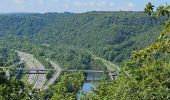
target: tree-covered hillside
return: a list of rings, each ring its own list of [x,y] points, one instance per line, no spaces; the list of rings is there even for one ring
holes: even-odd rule
[[[56,13],[34,14],[14,14],[0,15],[0,30],[1,40],[0,44],[3,45],[8,44],[8,48],[12,48],[17,49],[23,51],[32,52],[40,58],[49,56],[46,54],[50,54],[51,59],[55,60],[62,66],[68,68],[79,68],[88,69],[91,64],[92,60],[90,56],[87,52],[89,51],[96,55],[113,62],[120,63],[124,61],[129,58],[129,56],[133,49],[138,49],[150,44],[151,44],[158,35],[158,34],[161,29],[161,25],[159,25],[163,20],[163,18],[161,19],[154,20],[142,12],[125,12],[122,11],[118,12],[91,12],[75,14],[76,13]],[[49,50],[45,50],[48,48],[43,47],[42,44],[50,44]]]
[[[66,18],[66,19],[61,20],[61,22],[48,27],[37,34],[36,34],[34,38],[35,38],[36,42],[43,43],[45,42],[57,47],[62,44],[69,45],[73,45],[80,48],[87,48],[98,55],[108,60],[117,62],[118,63],[125,59],[127,59],[132,49],[135,49],[143,47],[152,42],[155,37],[157,37],[157,34],[160,28],[161,27],[157,24],[162,21],[160,20],[154,20],[150,18],[141,12],[90,12],[86,13],[80,14],[75,14]]]
[[[153,43],[151,45],[144,48],[140,50],[136,50],[131,56],[133,57],[123,65],[118,75],[117,76],[115,81],[106,81],[101,82],[93,92],[83,96],[81,100],[170,100],[170,94],[169,96],[170,90],[170,58],[170,15],[170,5],[161,6],[157,7],[155,12],[154,13],[155,6],[150,3],[148,3],[145,9],[145,13],[155,17],[161,16],[165,16],[169,18],[167,20],[163,22],[163,29],[160,33],[160,35],[158,39]]]
[[[6,48],[0,48],[0,67],[8,67],[13,64],[17,62],[18,60],[17,54],[13,51]]]

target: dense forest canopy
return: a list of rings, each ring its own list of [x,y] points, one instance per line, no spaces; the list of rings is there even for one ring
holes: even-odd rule
[[[17,54],[17,53],[9,49],[5,48],[0,48],[0,67],[8,67],[13,64],[19,61]]]
[[[43,57],[52,59],[58,62],[63,68],[80,69],[90,69],[92,68],[91,64],[93,59],[91,58],[89,53],[86,53],[89,51],[98,56],[107,60],[111,61],[115,63],[121,63],[125,61],[130,58],[130,55],[133,50],[139,49],[148,45],[151,44],[158,35],[159,32],[162,28],[160,23],[167,18],[159,18],[155,20],[151,18],[142,12],[118,11],[120,12],[98,12],[74,13],[48,13],[42,14],[34,13],[36,14],[19,13],[0,15],[0,42],[1,46],[5,46],[8,48],[12,48],[18,50],[24,51],[33,54],[43,62],[42,59]],[[41,45],[44,44],[48,44],[49,46],[48,48]]]
[[[155,6],[150,3],[148,3],[145,9],[145,12],[154,17],[163,16],[165,16],[169,18],[164,22],[163,23],[163,31],[160,32],[160,35],[158,39],[153,43],[151,45],[140,50],[134,51],[130,60],[124,64],[115,82],[111,81],[104,81],[100,83],[97,87],[97,89],[93,91],[93,94],[88,94],[83,97],[85,100],[91,98],[89,99],[96,100],[140,100],[138,99],[145,100],[169,100],[170,98],[169,94],[170,86],[170,34],[169,36],[170,30],[170,21],[169,16],[170,12],[170,7],[169,5],[161,6],[157,8],[156,12],[154,12],[154,7]]]
[[[31,53],[47,67],[50,67],[49,62],[45,61],[46,58],[56,61],[64,68],[77,69],[86,69],[105,70],[105,67],[101,61],[93,58],[95,56],[100,57],[115,63],[122,63],[129,59],[129,60],[120,67],[120,71],[115,81],[105,80],[101,81],[95,88],[93,91],[88,94],[84,94],[80,99],[85,100],[136,100],[140,99],[145,100],[163,100],[170,99],[169,93],[170,87],[170,45],[170,18],[169,20],[170,12],[170,6],[161,6],[157,8],[156,12],[154,12],[154,5],[148,3],[144,12],[154,17],[152,18],[146,15],[142,12],[90,12],[77,14],[71,13],[56,13],[34,14],[5,14],[0,15],[0,67],[6,67],[18,61],[18,57],[14,49]],[[4,71],[0,73],[0,99],[5,100],[11,99],[16,100],[38,100],[42,99],[63,100],[75,100],[78,92],[81,88],[82,85],[85,80],[83,73],[64,73],[53,87],[46,91],[41,92],[33,89],[21,81],[11,78],[6,78]],[[134,50],[132,54],[130,59],[130,53]],[[159,39],[157,37],[159,32],[160,34]],[[160,23],[164,23],[162,27]],[[155,18],[159,16],[162,17]]]

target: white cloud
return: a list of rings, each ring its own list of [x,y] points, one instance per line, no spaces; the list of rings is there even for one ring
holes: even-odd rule
[[[34,2],[41,5],[45,4],[45,0],[13,0],[15,3],[20,4],[21,4],[29,2]]]
[[[134,10],[134,6],[136,6],[134,4],[130,2],[131,3],[128,3],[127,7],[128,5],[128,10]]]
[[[72,4],[74,4],[74,6],[80,7],[84,6],[85,7],[107,7],[105,6],[113,7],[114,5],[114,3],[112,2],[102,1],[96,2],[98,1],[92,1],[86,2],[88,1],[84,2],[86,1],[82,2],[84,1],[76,1]]]
[[[132,7],[130,8],[134,7],[134,4],[133,3],[128,3],[128,7]]]
[[[71,6],[70,5],[66,3],[64,6],[65,9],[67,9]]]
[[[29,0],[14,0],[15,3],[24,3],[28,1]]]

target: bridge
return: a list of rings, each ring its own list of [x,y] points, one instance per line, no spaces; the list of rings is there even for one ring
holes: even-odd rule
[[[30,69],[22,68],[17,68],[16,70],[24,72],[22,73],[31,74],[47,74],[48,71],[58,71],[55,69]],[[102,71],[90,70],[72,70],[60,69],[63,71],[76,72],[78,71],[88,73],[103,73],[107,71]],[[108,74],[111,78],[111,80],[115,80],[115,78],[117,75],[115,71],[108,71],[107,70]]]
[[[47,74],[47,72],[51,71],[55,71],[55,72],[58,70],[54,69],[35,69],[21,68],[16,68],[17,71],[20,71],[24,73],[25,74]],[[64,69],[60,69],[63,71],[76,72],[80,71],[78,72],[91,73],[104,73],[108,74],[111,78],[111,80],[115,80],[116,75],[117,77],[116,71],[105,71],[91,70],[74,70]],[[2,68],[1,66],[0,70]]]
[[[51,71],[58,71],[55,69],[32,69],[20,68],[16,68],[16,70],[30,73],[31,74],[46,74],[46,72]],[[78,71],[88,73],[92,72],[97,73],[104,73],[104,71],[88,70],[72,70],[62,69],[62,71],[66,71],[73,72]]]

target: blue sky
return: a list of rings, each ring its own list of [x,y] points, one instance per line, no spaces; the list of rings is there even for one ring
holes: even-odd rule
[[[97,11],[116,11],[123,10],[138,11],[142,11],[145,6],[145,5],[147,2],[151,2],[157,6],[162,4],[166,4],[166,3],[170,4],[170,0],[0,0],[0,13],[20,12],[35,12],[39,13],[52,12],[66,12],[64,11],[71,12],[78,12]]]

